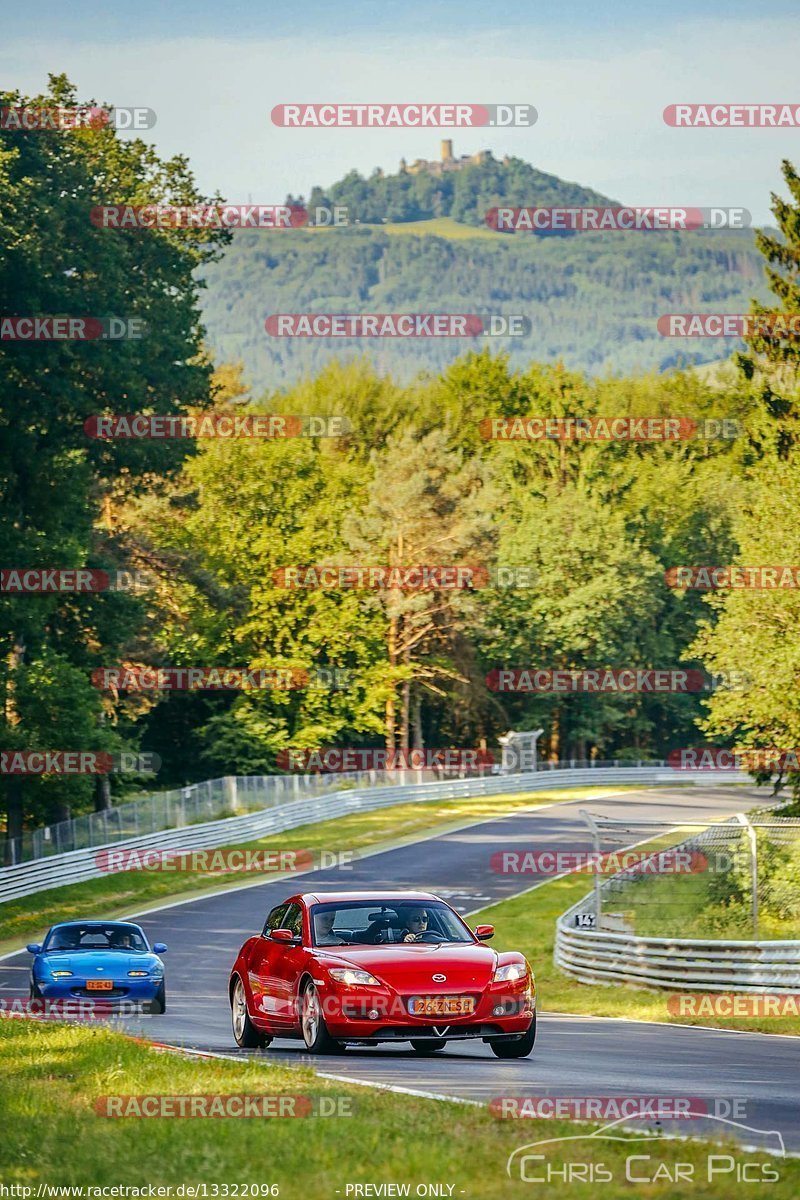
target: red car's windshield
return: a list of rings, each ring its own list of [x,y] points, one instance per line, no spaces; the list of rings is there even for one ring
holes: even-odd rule
[[[403,942],[450,943],[471,943],[475,940],[468,928],[454,912],[441,902],[418,902],[377,900],[370,902],[324,903],[313,906],[311,913],[311,924],[314,944],[320,946],[343,945],[389,945]]]

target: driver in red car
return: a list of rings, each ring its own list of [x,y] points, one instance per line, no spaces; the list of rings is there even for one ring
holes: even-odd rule
[[[427,932],[428,926],[428,916],[427,911],[423,908],[408,909],[404,915],[406,927],[402,932],[401,939],[404,942],[411,942],[421,940],[423,935]]]

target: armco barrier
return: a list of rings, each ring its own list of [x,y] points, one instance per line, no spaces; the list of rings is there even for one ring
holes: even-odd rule
[[[772,941],[766,942],[652,938],[565,927],[566,914],[558,922],[554,957],[557,967],[583,982],[605,984],[625,983],[652,988],[695,991],[800,993],[800,941]]]
[[[0,903],[70,884],[100,877],[105,873],[97,866],[97,855],[105,848],[206,849],[250,841],[272,834],[356,812],[372,810],[402,802],[420,802],[575,787],[626,783],[659,784],[752,782],[749,776],[728,772],[681,772],[680,777],[663,767],[613,767],[544,771],[409,785],[362,788],[299,799],[263,811],[155,833],[57,855],[0,869]]]

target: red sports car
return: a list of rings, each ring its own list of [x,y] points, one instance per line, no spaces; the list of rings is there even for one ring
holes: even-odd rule
[[[481,925],[473,932],[446,902],[424,892],[340,892],[297,894],[270,911],[261,934],[248,939],[240,950],[230,976],[229,991],[235,1040],[241,1047],[267,1047],[274,1037],[302,1038],[311,1053],[335,1053],[347,1043],[410,1042],[416,1053],[431,1054],[455,1039],[479,1039],[488,1042],[496,1056],[507,1059],[527,1056],[534,1046],[536,1023],[534,976],[525,958],[518,952],[498,953],[482,944],[494,935],[493,925]]]

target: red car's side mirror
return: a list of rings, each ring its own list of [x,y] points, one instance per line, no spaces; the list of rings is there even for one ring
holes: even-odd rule
[[[478,939],[482,941],[490,940],[494,936],[495,930],[495,926],[488,924],[477,925],[475,930],[475,934]]]
[[[270,936],[272,940],[286,945],[293,944],[300,944],[301,939],[296,936],[290,929],[276,929],[271,932]]]

